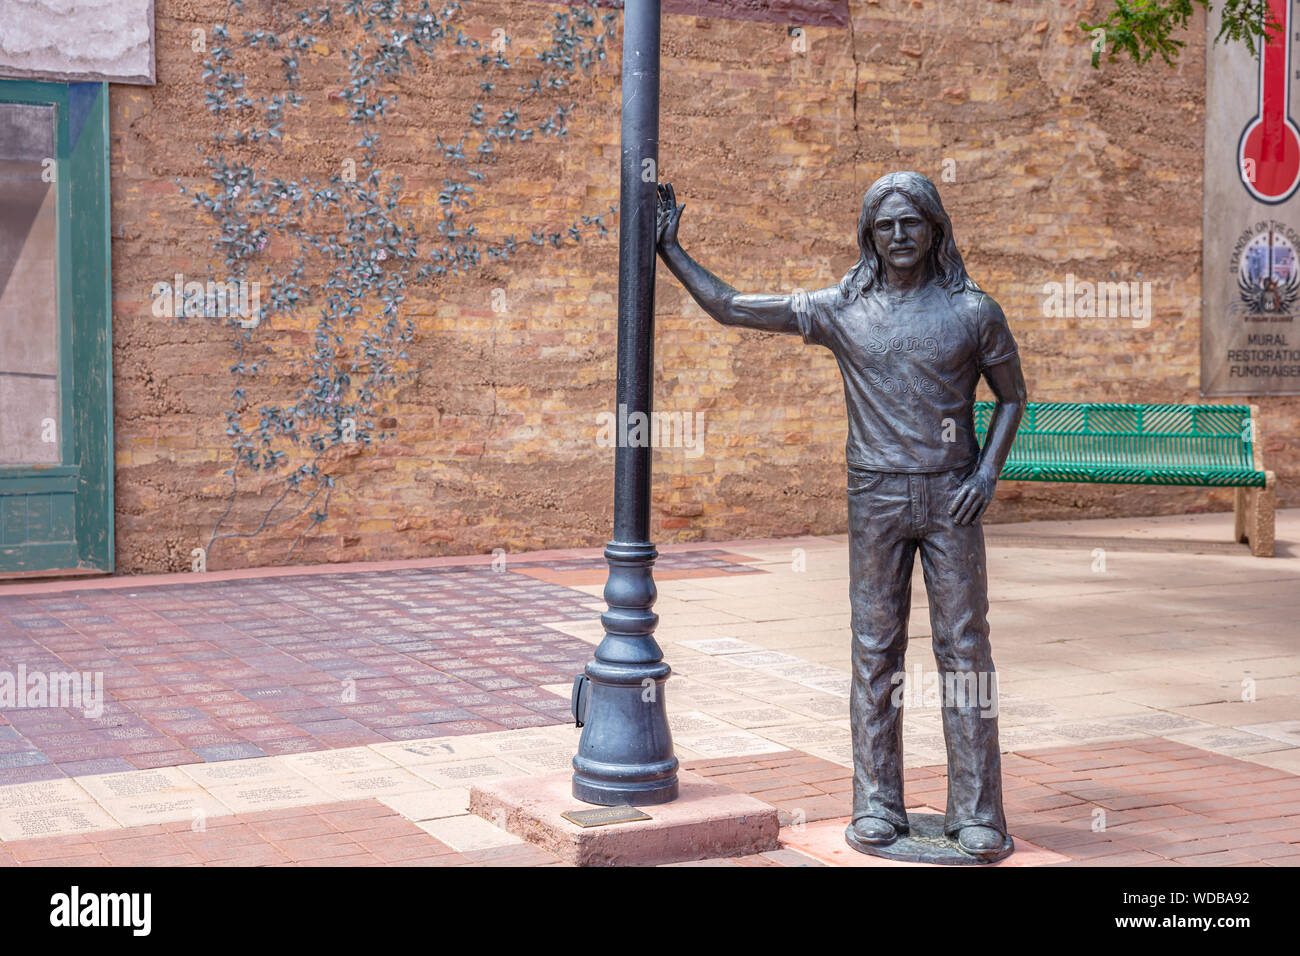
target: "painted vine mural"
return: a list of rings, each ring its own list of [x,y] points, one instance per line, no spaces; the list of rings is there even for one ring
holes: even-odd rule
[[[550,42],[532,56],[511,57],[511,38],[498,27],[486,43],[466,35],[462,19],[470,3],[405,4],[392,0],[326,2],[284,17],[231,0],[224,21],[211,29],[203,66],[206,106],[217,129],[202,150],[207,183],[180,188],[213,223],[214,284],[232,294],[213,301],[213,284],[186,283],[176,317],[220,322],[230,332],[233,382],[225,417],[231,452],[225,508],[195,558],[202,564],[229,539],[250,538],[276,527],[297,532],[284,559],[327,520],[336,480],[328,465],[344,444],[366,447],[393,437],[380,426],[396,388],[416,374],[406,349],[418,332],[402,303],[413,289],[427,288],[435,295],[488,260],[506,261],[529,247],[553,248],[606,234],[613,207],[579,218],[560,231],[487,237],[476,224],[475,210],[501,153],[565,137],[578,81],[605,59],[617,12],[590,2],[549,15]],[[395,81],[433,57],[456,58],[455,68],[479,73],[478,95],[457,133],[430,130],[422,151],[441,167],[436,233],[423,234],[403,209],[403,177],[384,172],[383,125],[398,103]],[[304,59],[337,50],[343,68],[333,100],[343,103],[358,138],[329,177],[290,179],[267,172],[289,135],[290,118],[305,102],[299,90]],[[299,323],[306,315],[307,349],[288,349],[272,332],[278,316]],[[270,502],[252,522],[232,519],[241,494],[252,482]],[[253,402],[249,392],[268,377],[289,384],[276,401]],[[236,290],[256,289],[252,298],[241,292],[240,308],[229,308]]]

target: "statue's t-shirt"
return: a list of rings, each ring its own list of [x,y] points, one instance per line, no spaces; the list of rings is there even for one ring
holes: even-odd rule
[[[795,292],[793,304],[799,331],[806,342],[827,347],[836,357],[843,377],[849,425],[846,455],[848,464],[872,471],[926,473],[951,470],[972,464],[979,454],[973,419],[974,392],[982,370],[1016,356],[1017,347],[1001,309],[983,292],[968,290],[952,294],[934,283],[913,294],[897,297],[877,288],[847,300],[836,285],[810,293]]]

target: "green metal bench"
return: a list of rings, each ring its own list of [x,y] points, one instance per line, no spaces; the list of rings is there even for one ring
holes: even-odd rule
[[[1238,541],[1249,542],[1253,555],[1272,556],[1274,548],[1275,479],[1273,473],[1264,469],[1259,448],[1256,406],[1030,402],[1000,477],[1006,480],[1235,487],[1235,536]],[[982,445],[994,403],[976,402],[975,428]]]

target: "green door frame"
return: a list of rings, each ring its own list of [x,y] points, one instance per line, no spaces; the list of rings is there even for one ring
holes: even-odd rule
[[[113,440],[111,358],[111,262],[108,103],[108,83],[57,83],[0,79],[0,103],[52,105],[57,117],[56,179],[58,200],[57,245],[58,336],[60,388],[59,433],[60,465],[0,465],[0,576],[66,572],[112,572],[114,559],[113,514]]]

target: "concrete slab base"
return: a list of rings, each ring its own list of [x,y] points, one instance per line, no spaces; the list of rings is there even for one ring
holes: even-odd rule
[[[639,808],[650,820],[583,828],[562,817],[563,812],[591,808],[571,795],[571,772],[564,771],[546,775],[498,780],[472,786],[469,802],[470,811],[503,829],[558,856],[562,860],[579,866],[648,865],[747,855],[779,848],[778,812],[775,807],[689,772],[679,772],[680,797],[672,803]]]

